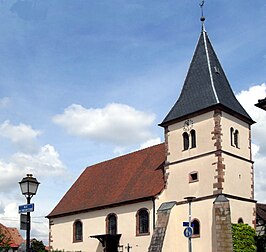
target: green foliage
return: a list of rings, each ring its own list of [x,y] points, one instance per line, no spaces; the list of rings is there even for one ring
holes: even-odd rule
[[[44,252],[45,250],[45,246],[42,241],[39,241],[35,239],[34,239],[31,241],[31,245],[32,251],[37,252]]]
[[[10,238],[5,235],[4,232],[2,232],[1,228],[0,231],[0,252],[4,252],[9,250],[10,248],[11,241]]]
[[[255,242],[256,233],[254,229],[247,224],[240,223],[238,224],[232,224],[232,228],[233,246],[233,251],[236,252],[255,252],[256,250],[256,240]]]

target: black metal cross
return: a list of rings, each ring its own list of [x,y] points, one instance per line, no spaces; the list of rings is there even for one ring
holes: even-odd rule
[[[125,248],[126,250],[127,248],[127,252],[130,252],[130,249],[133,247],[129,245],[129,242]]]

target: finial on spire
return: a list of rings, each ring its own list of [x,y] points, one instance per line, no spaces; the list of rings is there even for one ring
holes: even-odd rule
[[[201,18],[200,19],[202,23],[202,30],[206,30],[204,28],[204,24],[205,18],[203,12],[203,7],[205,2],[206,1],[202,0],[200,4],[201,10]]]

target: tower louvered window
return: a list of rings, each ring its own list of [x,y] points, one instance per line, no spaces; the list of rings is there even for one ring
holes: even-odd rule
[[[239,139],[239,134],[238,130],[235,130],[234,135],[234,143],[235,147],[237,147],[238,149],[239,145],[239,141],[238,137]]]
[[[190,134],[191,136],[191,148],[195,148],[196,146],[196,131],[195,130],[191,130]]]
[[[238,130],[233,128],[232,126],[230,129],[230,138],[231,146],[233,146],[237,148],[239,148],[239,132]]]
[[[189,146],[189,136],[187,132],[184,132],[183,135],[183,150],[188,150]]]
[[[189,148],[193,149],[191,148],[196,148],[196,132],[194,129],[190,131],[189,134],[186,132],[184,132],[182,136],[183,136],[183,150],[188,150]]]
[[[233,144],[234,140],[233,141],[234,136],[233,138],[234,130],[231,126],[230,131],[230,138],[231,146],[234,146],[234,142]]]

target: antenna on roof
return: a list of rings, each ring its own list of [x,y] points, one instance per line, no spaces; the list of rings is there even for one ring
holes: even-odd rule
[[[203,0],[202,0],[200,4],[201,12],[201,18],[200,19],[202,23],[202,31],[206,30],[205,29],[204,24],[205,18],[203,13],[203,9],[205,1]]]

